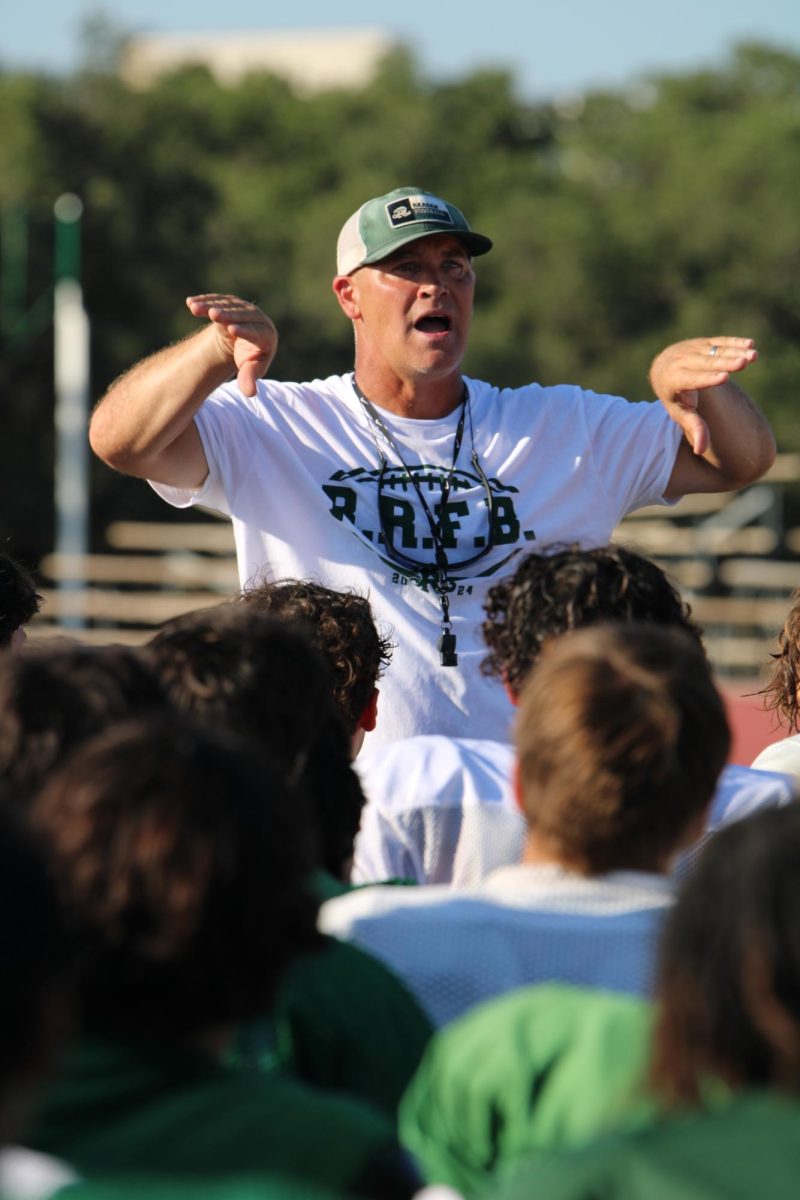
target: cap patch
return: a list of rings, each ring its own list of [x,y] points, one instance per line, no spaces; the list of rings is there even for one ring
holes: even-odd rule
[[[394,200],[386,205],[386,211],[389,222],[392,227],[397,227],[418,221],[432,221],[450,226],[454,226],[454,220],[446,204],[434,196],[423,194],[417,194]]]

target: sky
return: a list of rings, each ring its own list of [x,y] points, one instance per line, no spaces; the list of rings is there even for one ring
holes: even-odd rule
[[[736,42],[756,40],[800,54],[800,0],[666,0],[658,5],[649,0],[499,0],[378,4],[373,0],[296,0],[288,9],[262,0],[240,0],[227,7],[214,0],[63,0],[0,0],[0,66],[6,69],[33,68],[58,73],[71,71],[80,61],[80,26],[86,14],[101,11],[119,28],[129,32],[241,30],[279,28],[379,28],[413,48],[423,74],[438,82],[484,66],[507,68],[513,74],[520,95],[532,99],[560,98],[597,87],[627,85],[651,73],[670,74],[723,64]]]

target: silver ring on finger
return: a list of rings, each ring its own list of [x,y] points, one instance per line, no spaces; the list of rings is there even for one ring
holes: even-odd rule
[[[720,349],[719,345],[711,344],[709,350],[709,355],[713,357],[717,355]]]

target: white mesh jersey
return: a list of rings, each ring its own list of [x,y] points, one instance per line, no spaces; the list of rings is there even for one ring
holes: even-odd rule
[[[795,734],[784,738],[768,746],[762,750],[753,762],[753,768],[775,772],[783,772],[792,778],[794,789],[800,791],[800,734]]]
[[[553,981],[600,987],[625,993],[646,994],[651,990],[654,956],[662,918],[673,898],[673,885],[664,877],[636,872],[616,872],[600,878],[584,878],[559,867],[521,864],[496,871],[478,888],[458,893],[442,886],[413,889],[366,888],[327,902],[320,911],[320,928],[325,932],[357,943],[389,965],[407,983],[436,1026],[445,1025],[480,1002],[530,983]]]
[[[721,775],[712,802],[704,835],[678,859],[674,874],[680,879],[690,872],[709,839],[720,829],[766,808],[783,807],[795,798],[798,783],[789,776],[776,771],[755,769],[739,765],[726,765]]]
[[[396,651],[381,685],[381,718],[372,739],[384,742],[423,733],[510,740],[510,709],[502,689],[480,675],[482,603],[493,580],[508,574],[518,553],[567,541],[593,547],[607,542],[620,519],[632,509],[662,501],[682,435],[660,403],[634,403],[567,385],[502,389],[468,378],[469,409],[456,465],[452,465],[460,409],[439,420],[411,419],[380,410],[406,468],[394,449],[381,441],[361,407],[348,374],[302,384],[260,380],[255,398],[244,397],[234,384],[226,384],[206,399],[195,418],[210,470],[204,485],[196,491],[153,485],[158,493],[178,508],[199,503],[231,516],[241,583],[260,578],[313,578],[334,589],[355,588],[369,597],[378,622],[393,631]],[[450,615],[457,640],[458,666],[442,667],[437,647],[442,613],[433,584],[434,545],[417,487],[438,522],[448,561]],[[485,487],[471,457],[475,449],[485,480]],[[388,469],[381,471],[379,453],[385,453]]]
[[[500,867],[520,862],[526,837],[526,824],[515,802],[512,783],[515,754],[511,745],[488,740],[452,739],[439,736],[422,736],[390,744],[365,747],[355,764],[367,798],[355,851],[353,882],[366,883],[401,877],[428,884],[448,884],[457,888],[472,887]],[[721,827],[764,808],[782,806],[794,798],[797,784],[787,775],[730,764],[723,769],[712,802],[705,833],[698,843],[679,860],[678,875],[684,875],[709,837]]]
[[[367,799],[355,848],[353,881],[372,882],[393,878],[408,878],[423,883],[468,887],[477,884],[497,867],[521,861],[526,835],[526,821],[515,802],[510,785],[515,757],[514,747],[506,743],[473,739],[454,739],[433,735],[364,748],[355,762]]]

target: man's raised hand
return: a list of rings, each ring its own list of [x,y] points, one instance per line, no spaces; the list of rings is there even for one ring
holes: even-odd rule
[[[186,305],[195,317],[207,317],[217,332],[221,356],[236,365],[238,386],[245,396],[255,396],[257,382],[267,371],[276,353],[278,336],[274,323],[262,310],[252,303],[231,295],[206,294],[187,297]]]
[[[709,447],[709,432],[707,424],[698,411],[699,393],[707,389],[723,386],[729,382],[731,374],[742,371],[759,357],[753,339],[729,336],[718,337],[691,339],[670,345],[652,361],[649,378],[654,392],[664,405],[672,419],[681,427],[695,454],[703,455]]]

